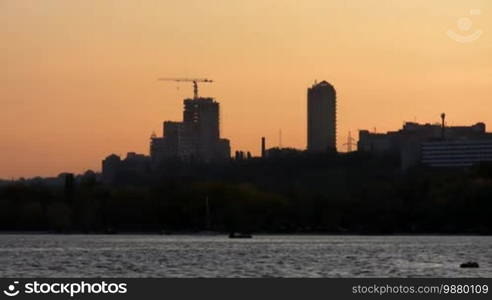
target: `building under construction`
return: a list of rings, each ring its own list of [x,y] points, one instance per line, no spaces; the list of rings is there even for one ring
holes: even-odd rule
[[[163,125],[163,137],[158,137],[153,134],[151,138],[150,149],[150,156],[130,152],[123,161],[118,155],[112,154],[105,158],[102,163],[103,181],[107,183],[121,183],[126,181],[134,181],[138,178],[144,179],[150,174],[152,169],[160,166],[167,161],[174,161],[217,162],[230,160],[230,145],[229,140],[220,138],[220,122],[219,103],[212,98],[198,97],[198,82],[204,82],[209,83],[214,81],[207,79],[197,79],[176,78],[172,79],[159,79],[164,81],[193,82],[194,94],[193,98],[184,100],[183,122],[165,121]]]
[[[212,98],[204,98],[198,97],[184,100],[183,122],[165,121],[163,124],[163,133],[162,137],[151,137],[150,153],[153,164],[159,164],[167,160],[174,159],[178,159],[186,161],[193,161],[210,162],[230,159],[230,145],[229,140],[220,138],[220,132],[219,103]]]

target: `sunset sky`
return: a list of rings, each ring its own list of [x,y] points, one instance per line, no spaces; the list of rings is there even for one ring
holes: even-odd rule
[[[404,121],[438,122],[440,113],[446,111],[449,125],[470,125],[482,120],[492,129],[492,1],[488,0],[200,0],[0,0],[0,178],[43,176],[52,176],[64,171],[80,173],[87,169],[100,170],[100,161],[110,153],[125,155],[129,150],[147,154],[152,131],[162,135],[161,123],[165,120],[182,120],[182,98],[192,96],[192,84],[156,81],[158,77],[206,77],[217,82],[200,86],[200,95],[215,97],[221,104],[222,136],[231,140],[232,148],[259,153],[260,136],[266,136],[268,146],[277,146],[282,129],[282,145],[304,149],[306,145],[306,89],[316,80],[327,80],[336,87],[338,95],[338,149],[344,150],[348,132],[357,138],[358,128],[383,131],[399,129]],[[481,29],[483,34],[469,43],[458,42],[447,35],[448,30],[465,37]]]

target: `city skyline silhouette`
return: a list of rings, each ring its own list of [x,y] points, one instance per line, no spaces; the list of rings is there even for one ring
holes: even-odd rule
[[[110,153],[124,154],[130,151],[147,154],[150,134],[160,131],[162,120],[180,120],[182,99],[192,96],[192,87],[186,83],[161,84],[154,79],[165,76],[201,76],[214,79],[214,84],[200,86],[201,96],[214,98],[221,103],[222,135],[231,140],[231,152],[243,150],[259,156],[259,138],[266,136],[269,148],[278,144],[278,131],[282,130],[282,144],[287,147],[306,149],[306,89],[316,80],[326,80],[337,88],[337,148],[343,151],[348,132],[376,128],[379,133],[399,129],[403,121],[439,122],[438,115],[445,110],[450,125],[492,124],[489,107],[491,79],[489,53],[492,37],[487,30],[492,24],[487,15],[492,5],[489,1],[436,1],[430,4],[425,1],[396,1],[371,5],[357,1],[336,1],[332,3],[314,1],[290,1],[280,4],[273,1],[221,1],[216,5],[208,5],[200,1],[186,1],[173,3],[122,1],[117,4],[94,1],[50,1],[35,3],[8,1],[2,3],[0,13],[2,41],[9,47],[0,54],[0,60],[7,66],[1,76],[0,91],[3,106],[0,112],[0,136],[3,146],[0,152],[0,178],[43,176],[54,176],[63,171],[81,173],[87,169],[99,170],[100,160]],[[469,43],[456,42],[445,33],[449,30],[460,31],[457,21],[466,16],[473,21],[470,31],[483,30],[481,37]],[[470,9],[480,9],[481,15],[470,15]]]
[[[0,0],[0,202],[0,248],[5,296],[53,295],[71,297],[115,296],[133,299],[154,294],[186,297],[193,294],[249,298],[316,295],[318,290],[336,298],[342,290],[346,297],[452,295],[462,297],[488,295],[492,270],[492,107],[490,103],[492,91],[492,0],[166,0]],[[227,287],[221,280],[229,278],[262,279],[260,289],[248,280]],[[177,278],[197,278],[199,285],[187,280],[179,287]],[[314,285],[303,278],[320,278]]]

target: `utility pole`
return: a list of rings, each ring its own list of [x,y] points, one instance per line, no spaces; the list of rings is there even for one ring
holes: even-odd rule
[[[351,132],[349,131],[347,139],[347,142],[343,145],[346,146],[347,146],[347,152],[352,152],[352,148],[353,144],[355,141],[355,139],[351,136]]]

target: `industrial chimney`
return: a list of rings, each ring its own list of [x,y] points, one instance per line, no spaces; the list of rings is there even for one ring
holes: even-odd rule
[[[442,124],[441,125],[441,139],[444,140],[445,138],[445,119],[446,115],[447,114],[443,113],[441,115]]]
[[[266,154],[266,139],[267,138],[263,137],[261,139],[261,157],[264,158],[265,158]]]

